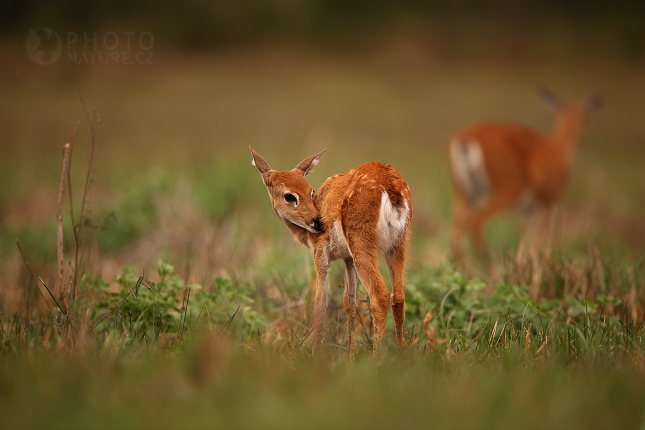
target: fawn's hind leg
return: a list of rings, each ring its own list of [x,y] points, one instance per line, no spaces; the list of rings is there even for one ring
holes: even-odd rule
[[[363,248],[362,252],[353,252],[354,258],[354,262],[358,275],[368,291],[373,320],[374,340],[374,351],[379,350],[385,329],[388,310],[390,305],[390,294],[378,269],[376,249],[367,249]],[[351,239],[349,240],[350,249],[352,249]]]
[[[406,253],[405,241],[407,238],[407,231],[404,242],[387,254],[385,256],[386,261],[392,286],[392,299],[393,317],[395,325],[397,344],[401,345],[403,338],[403,324],[405,317],[405,295],[403,281],[403,276],[405,263]]]

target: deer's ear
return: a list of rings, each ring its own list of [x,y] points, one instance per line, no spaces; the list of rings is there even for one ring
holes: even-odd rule
[[[538,94],[548,107],[553,110],[558,111],[560,110],[563,104],[560,98],[551,91],[545,87],[539,87],[537,90]]]
[[[253,157],[252,163],[258,170],[262,175],[263,179],[266,181],[272,170],[270,166],[263,157],[262,157],[249,146],[251,152]]]
[[[595,111],[599,109],[604,105],[604,101],[603,97],[598,94],[594,93],[587,98],[583,104],[583,108],[586,115],[588,115]]]
[[[304,176],[308,175],[318,163],[320,158],[327,149],[323,149],[322,151],[314,155],[307,158],[298,164],[292,171],[298,172]]]

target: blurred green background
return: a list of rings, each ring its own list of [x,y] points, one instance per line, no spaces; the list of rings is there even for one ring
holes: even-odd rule
[[[587,124],[558,220],[558,246],[586,255],[590,244],[600,245],[605,254],[638,261],[645,247],[644,127],[645,5],[636,1],[480,1],[427,2],[303,1],[78,2],[3,2],[0,6],[0,130],[0,233],[2,258],[17,259],[14,238],[20,238],[31,257],[44,266],[55,258],[54,221],[63,145],[69,138],[71,125],[76,131],[72,168],[74,197],[78,209],[89,157],[90,128],[80,98],[101,116],[89,204],[95,222],[110,221],[95,234],[96,269],[118,274],[122,265],[153,267],[159,255],[190,261],[216,244],[222,248],[220,257],[205,257],[217,270],[246,272],[259,260],[281,249],[294,250],[287,233],[273,216],[258,174],[250,165],[248,148],[250,144],[276,168],[287,169],[314,152],[329,148],[310,180],[316,189],[327,176],[375,159],[396,166],[411,185],[415,207],[413,260],[433,265],[445,261],[451,201],[445,150],[452,133],[475,120],[496,119],[520,122],[548,133],[554,119],[533,91],[544,84],[565,99],[576,99],[597,91],[607,103]],[[35,65],[27,45],[32,29],[53,29],[62,51],[53,65]],[[512,217],[503,217],[486,233],[497,256],[514,249],[521,229]],[[293,258],[301,263],[304,249]],[[211,245],[201,240],[211,234]]]
[[[645,316],[645,3],[641,1],[389,1],[341,0],[160,1],[0,0],[0,416],[9,427],[76,426],[213,426],[275,428],[419,426],[426,422],[439,428],[637,428],[645,418],[643,323]],[[341,264],[334,266],[330,288],[330,355],[321,359],[309,355],[314,272],[308,250],[295,243],[274,214],[257,170],[251,165],[250,144],[276,169],[290,169],[306,156],[328,149],[309,179],[315,189],[329,176],[373,159],[396,166],[409,183],[414,201],[413,237],[408,263],[404,349],[394,346],[390,319],[383,355],[371,355],[369,323],[359,329],[360,349],[354,362],[345,354]],[[508,214],[495,220],[485,232],[494,259],[490,273],[473,258],[461,274],[447,261],[451,195],[446,148],[452,134],[470,122],[491,119],[516,121],[549,133],[555,119],[534,92],[540,84],[566,99],[579,99],[595,91],[605,98],[605,106],[588,121],[554,225],[554,258],[542,260],[542,301],[535,303],[512,261],[523,222]],[[95,110],[100,118],[80,240],[81,293],[70,301],[73,326],[41,298],[15,246],[18,238],[33,269],[57,294],[56,249],[56,205],[64,144],[74,135],[71,175],[74,219],[78,220],[92,146],[89,118]],[[141,273],[163,290],[165,305],[158,316],[143,288],[138,302],[127,298]],[[64,209],[66,275],[70,277],[74,248],[68,197]],[[360,288],[360,313],[368,323],[367,294]],[[119,302],[125,313],[103,316]],[[176,315],[183,315],[185,332],[178,333]]]

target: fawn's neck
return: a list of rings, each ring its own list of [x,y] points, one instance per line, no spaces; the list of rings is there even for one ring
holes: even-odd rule
[[[305,229],[290,222],[285,220],[283,221],[295,238],[302,244],[309,248],[311,247],[311,241],[309,240],[310,232]]]

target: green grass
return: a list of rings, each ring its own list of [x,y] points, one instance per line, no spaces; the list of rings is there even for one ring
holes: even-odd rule
[[[392,60],[391,53],[346,57],[300,52],[271,51],[196,57],[160,53],[159,64],[149,69],[123,70],[29,69],[5,52],[10,67],[0,75],[3,98],[0,109],[7,145],[0,146],[0,259],[0,417],[7,428],[61,427],[384,428],[638,428],[645,422],[644,257],[642,118],[643,83],[638,71],[620,63],[541,63],[517,65],[471,62]],[[346,354],[341,265],[333,266],[326,347],[320,355],[311,356],[313,269],[308,251],[296,244],[273,214],[258,173],[250,164],[250,144],[276,168],[287,169],[324,146],[329,149],[309,179],[316,189],[327,176],[375,159],[395,165],[409,181],[414,200],[413,236],[407,273],[405,347],[396,348],[389,318],[383,352],[372,354],[367,295],[361,286],[357,355],[352,359]],[[471,121],[487,118],[517,120],[546,131],[552,120],[532,92],[535,84],[544,82],[567,98],[595,89],[607,96],[607,107],[590,121],[556,223],[553,257],[540,260],[542,297],[536,302],[529,296],[530,267],[513,264],[521,226],[510,217],[502,217],[486,230],[493,257],[492,273],[474,259],[460,272],[447,261],[450,201],[445,148],[452,132]],[[102,118],[88,206],[99,229],[84,229],[81,250],[82,281],[68,323],[48,297],[51,312],[37,292],[14,244],[18,237],[32,268],[57,292],[55,258],[55,197],[60,174],[61,150],[72,122],[85,118],[75,90],[79,89],[90,106],[97,106]],[[76,217],[87,165],[89,130],[82,121],[71,166]],[[74,249],[66,202],[66,261],[72,261]],[[151,283],[135,287],[143,275]]]
[[[235,349],[229,358],[232,363],[211,381],[205,383],[197,379],[190,357],[172,358],[146,357],[128,361],[121,358],[87,358],[83,365],[64,357],[46,364],[48,368],[14,363],[14,378],[19,377],[24,385],[16,386],[5,380],[3,385],[13,401],[3,408],[4,421],[13,428],[49,425],[81,428],[136,427],[140,428],[203,427],[246,428],[376,428],[409,427],[501,429],[524,428],[576,429],[639,428],[643,421],[642,404],[644,394],[642,374],[626,370],[585,369],[572,374],[564,368],[551,366],[527,371],[514,371],[475,365],[455,370],[438,365],[429,359],[397,357],[381,361],[364,357],[352,364],[342,363],[333,367],[300,359],[285,363],[281,357],[265,354],[260,359]]]
[[[0,409],[5,424],[12,428],[48,425],[77,428],[118,426],[152,428],[165,427],[302,428],[361,428],[428,425],[434,428],[638,428],[645,418],[644,332],[616,314],[608,317],[600,309],[610,303],[619,306],[621,300],[604,298],[582,304],[570,297],[567,305],[545,299],[539,306],[528,299],[527,288],[500,286],[493,295],[482,294],[483,283],[449,271],[414,271],[408,291],[406,346],[400,351],[389,335],[382,351],[374,356],[369,347],[369,330],[359,333],[358,353],[352,360],[342,346],[344,321],[330,323],[326,349],[314,357],[300,327],[311,325],[310,319],[293,310],[272,312],[280,302],[264,299],[255,290],[220,279],[216,289],[209,293],[192,284],[190,302],[186,295],[188,287],[168,264],[159,262],[158,281],[150,284],[158,298],[142,286],[136,300],[125,294],[135,287],[136,274],[128,270],[117,279],[123,288],[116,294],[89,287],[72,313],[73,328],[56,311],[52,317],[5,316],[0,319]],[[420,326],[426,311],[434,314],[428,325]],[[88,282],[99,287],[105,283]]]

